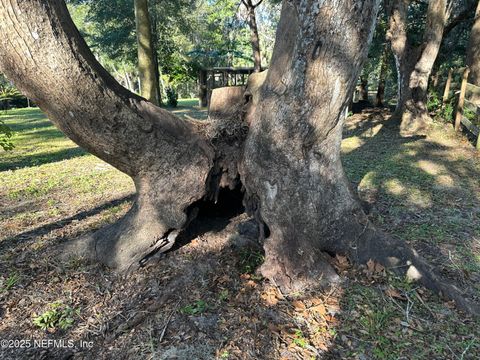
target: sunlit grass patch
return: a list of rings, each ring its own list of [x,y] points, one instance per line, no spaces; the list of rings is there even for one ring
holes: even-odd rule
[[[94,156],[87,153],[62,134],[43,114],[39,109],[18,109],[9,111],[0,117],[17,133],[13,139],[16,148],[10,152],[0,151],[0,238],[9,236],[17,232],[25,231],[36,225],[52,222],[80,211],[133,192],[133,184],[130,178]]]

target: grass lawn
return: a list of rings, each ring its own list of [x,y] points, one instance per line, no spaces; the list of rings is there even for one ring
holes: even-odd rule
[[[175,115],[184,117],[197,119],[201,120],[205,120],[207,117],[207,109],[199,107],[199,103],[198,99],[178,99],[178,103],[176,108],[167,107],[167,109],[174,113]]]
[[[333,288],[293,294],[282,294],[271,284],[255,275],[252,270],[261,262],[262,255],[251,249],[238,249],[230,245],[236,224],[245,218],[244,214],[215,220],[215,224],[200,223],[206,228],[191,236],[191,242],[166,256],[155,266],[142,269],[125,279],[96,264],[87,264],[74,257],[67,262],[58,260],[61,245],[74,238],[113,222],[128,210],[134,189],[131,179],[92,155],[85,152],[63,136],[38,109],[19,109],[0,114],[0,118],[15,132],[13,152],[0,152],[0,330],[1,339],[64,339],[93,341],[93,349],[0,349],[0,357],[5,359],[58,358],[70,355],[83,359],[316,359],[480,359],[480,324],[428,290],[395,277],[381,268],[352,267],[346,258],[336,257],[334,264],[344,280]],[[389,233],[404,239],[462,289],[467,297],[480,302],[480,156],[465,139],[454,134],[449,125],[436,122],[427,138],[402,138],[392,129],[385,126],[382,112],[350,116],[345,127],[342,151],[345,171],[362,200],[370,209],[369,216],[374,223]],[[206,119],[206,110],[198,108],[196,99],[180,100],[177,108],[169,109],[178,115]],[[39,324],[49,324],[46,332]]]

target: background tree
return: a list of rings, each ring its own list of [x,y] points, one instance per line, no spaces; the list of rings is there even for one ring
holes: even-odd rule
[[[221,66],[252,66],[253,62],[250,38],[250,31],[243,11],[239,11],[240,0],[217,0],[213,1],[193,0],[149,0],[149,11],[151,16],[154,47],[158,68],[158,75],[163,97],[166,97],[165,88],[170,87],[179,91],[181,96],[187,97],[196,96],[194,91],[198,69],[203,68]],[[138,89],[136,68],[137,60],[133,0],[113,0],[113,2],[86,0],[69,0],[69,6],[73,19],[100,62],[125,86],[130,89]],[[256,8],[256,16],[263,63],[268,63],[273,49],[274,37],[280,7],[277,1],[271,0]]]
[[[367,60],[362,70],[359,83],[359,90],[360,100],[369,101],[369,87],[377,86],[377,94],[374,102],[376,106],[383,106],[385,91],[388,90],[388,96],[394,92],[396,87],[395,82],[396,78],[395,73],[395,66],[389,44],[386,39],[386,34],[388,27],[388,17],[385,11],[385,8],[382,3],[377,17],[377,21],[374,35],[370,46]],[[393,77],[390,88],[386,89],[387,80],[389,80]]]
[[[390,1],[388,5],[389,21],[388,39],[391,43],[392,50],[396,60],[398,76],[398,101],[394,117],[400,120],[400,129],[403,134],[421,133],[425,131],[430,120],[426,106],[429,78],[441,44],[446,20],[447,2],[443,0],[428,1],[428,5],[421,2],[413,2],[409,0],[401,0],[397,1]],[[425,8],[425,22],[419,21],[419,13],[423,14],[423,8]],[[412,22],[412,16],[416,20]]]
[[[141,95],[158,106],[161,102],[157,72],[158,70],[154,56],[150,17],[148,7],[148,0],[134,0],[135,8],[136,31],[137,39],[138,63],[140,82]]]
[[[476,9],[474,23],[471,32],[467,50],[467,54],[466,63],[470,69],[469,81],[475,85],[480,86],[480,2],[479,2]]]
[[[264,1],[260,0],[254,4],[252,0],[242,0],[242,4],[245,6],[247,13],[247,22],[250,29],[251,35],[250,34],[251,40],[250,39],[253,53],[254,71],[259,73],[261,70],[261,61],[260,40],[258,32],[257,21],[255,12],[257,7]]]
[[[133,0],[114,0],[109,2],[101,1],[79,0],[70,0],[68,3],[70,13],[76,25],[94,53],[96,57],[111,74],[126,87],[140,93],[138,77],[138,68],[135,23],[134,5]]]
[[[379,107],[383,107],[384,105],[386,84],[390,66],[391,62],[391,51],[389,45],[385,41],[382,54],[380,58],[379,72],[378,79],[378,84],[375,101],[375,106]]]
[[[465,56],[475,13],[477,2],[476,0],[459,0],[450,2],[449,10],[450,16],[444,30],[441,47],[432,72],[432,77],[439,80],[438,74],[445,74],[449,68],[457,68],[465,66]]]

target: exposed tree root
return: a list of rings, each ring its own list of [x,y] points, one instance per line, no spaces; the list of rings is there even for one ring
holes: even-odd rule
[[[175,229],[169,229],[162,223],[160,218],[147,214],[147,209],[140,210],[137,200],[126,215],[113,224],[104,227],[93,233],[81,237],[71,242],[62,245],[64,257],[73,256],[96,262],[100,262],[121,273],[131,272],[144,265],[145,260],[155,253],[162,253],[168,251],[174,244],[179,231]]]
[[[358,211],[350,223],[342,223],[346,230],[333,242],[325,242],[324,246],[317,249],[302,250],[298,252],[292,251],[285,251],[285,244],[277,240],[279,235],[272,230],[273,237],[267,238],[264,244],[266,259],[260,270],[263,275],[271,280],[285,292],[305,290],[314,286],[325,286],[340,279],[328,262],[326,253],[346,255],[353,263],[360,265],[372,260],[381,264],[388,270],[392,271],[400,276],[404,276],[410,281],[417,282],[448,300],[453,300],[459,309],[476,316],[480,316],[480,305],[467,299],[464,293],[449,281],[445,279],[414,250],[409,247],[404,241],[397,240],[374,227],[362,212]]]
[[[407,245],[404,241],[397,240],[368,224],[365,229],[352,246],[345,250],[349,257],[355,262],[360,264],[364,264],[371,259],[382,264],[388,269],[393,271],[401,276],[406,276],[407,280],[418,282],[427,288],[439,294],[444,298],[455,301],[459,309],[476,316],[480,316],[480,306],[466,298],[465,294],[447,279],[442,278],[433,267],[414,250]]]

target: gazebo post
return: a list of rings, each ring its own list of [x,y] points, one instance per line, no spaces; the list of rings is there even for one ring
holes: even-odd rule
[[[202,107],[207,107],[208,105],[208,95],[207,74],[207,70],[203,69],[202,68],[199,72],[199,106]]]

